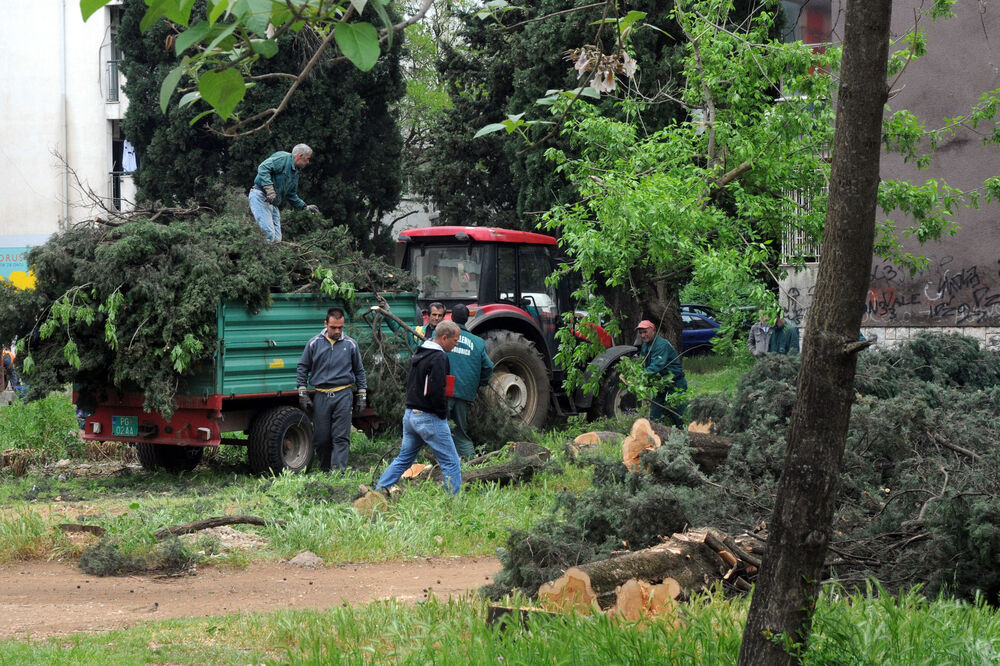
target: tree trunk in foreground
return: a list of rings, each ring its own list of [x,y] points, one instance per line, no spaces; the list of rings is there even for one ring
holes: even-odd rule
[[[857,341],[872,259],[879,170],[881,122],[887,94],[886,73],[891,0],[848,0],[827,218],[815,295],[809,316],[795,406],[791,418],[787,450],[763,560],[742,643],[739,665],[792,664],[798,659],[783,648],[789,640],[802,644],[808,637],[824,561],[829,541],[853,392],[857,356],[844,347]]]

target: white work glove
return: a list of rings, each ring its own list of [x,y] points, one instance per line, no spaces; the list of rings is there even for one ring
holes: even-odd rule
[[[318,207],[314,204],[310,204],[304,207],[306,208],[304,209],[312,213],[319,214],[320,214],[320,211]]]
[[[265,199],[269,204],[273,204],[276,202],[277,198],[276,192],[273,185],[265,185],[263,188],[265,195]]]

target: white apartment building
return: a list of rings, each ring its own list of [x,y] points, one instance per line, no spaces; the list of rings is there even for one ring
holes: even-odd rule
[[[101,214],[101,207],[128,209],[134,199],[134,186],[125,169],[131,166],[123,157],[126,137],[121,136],[120,123],[127,107],[118,70],[119,53],[112,40],[120,16],[122,0],[114,0],[84,23],[78,0],[4,0],[9,40],[0,61],[0,187],[0,276],[21,286],[30,286],[23,257],[30,246],[40,244],[52,234]],[[101,202],[97,206],[88,191]]]

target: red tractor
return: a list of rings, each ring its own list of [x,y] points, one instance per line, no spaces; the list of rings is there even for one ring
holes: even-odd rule
[[[561,388],[565,373],[554,364],[557,328],[563,325],[562,313],[574,311],[569,295],[572,289],[565,282],[557,288],[546,286],[546,279],[556,268],[557,239],[542,234],[485,227],[441,226],[403,230],[398,241],[403,245],[402,266],[418,279],[418,302],[425,311],[431,302],[441,302],[448,309],[459,303],[470,306],[469,330],[485,340],[486,350],[496,366],[491,384],[528,425],[538,428],[544,425],[550,413],[557,415],[584,413],[591,417],[619,415],[631,398],[620,383],[614,365],[620,359],[637,351],[633,345],[612,346],[611,337],[600,328],[597,335],[607,350],[592,361],[588,372],[601,374],[601,388],[596,396],[579,390],[570,395]]]

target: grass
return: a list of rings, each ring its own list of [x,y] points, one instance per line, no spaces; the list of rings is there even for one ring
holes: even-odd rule
[[[358,438],[352,445],[352,460],[364,466],[343,477],[317,474],[256,477],[247,473],[240,448],[230,447],[191,474],[125,473],[103,478],[74,478],[72,473],[46,476],[33,469],[25,478],[4,477],[0,490],[0,563],[22,558],[78,557],[82,548],[55,528],[59,522],[85,522],[104,526],[114,547],[131,556],[153,556],[160,547],[151,534],[159,527],[227,513],[248,513],[286,522],[283,527],[236,527],[264,534],[271,546],[211,561],[241,567],[251,560],[286,558],[308,549],[334,562],[367,562],[439,555],[492,555],[512,529],[527,528],[549,511],[559,490],[581,491],[590,485],[589,471],[564,462],[562,443],[595,425],[574,417],[560,430],[543,434],[541,443],[551,449],[559,466],[505,489],[486,484],[467,487],[455,498],[434,484],[414,484],[385,511],[363,519],[347,504],[359,483],[368,483],[394,454],[395,440]],[[663,619],[633,624],[606,617],[586,618],[572,615],[487,626],[485,602],[478,599],[432,600],[412,606],[393,602],[307,611],[286,611],[143,623],[127,630],[38,641],[0,641],[0,664],[290,663],[295,664],[648,664],[735,664],[748,602],[704,595],[681,606],[679,626]],[[811,642],[800,653],[804,664],[1000,664],[1000,619],[985,603],[967,604],[941,599],[930,602],[914,592],[890,598],[875,591],[847,596],[832,588],[819,599]],[[0,410],[0,433],[43,430],[53,457],[76,451],[71,444],[60,450],[58,434],[67,403],[65,396],[27,411]],[[731,390],[743,368],[716,357],[685,359],[692,394]],[[192,548],[212,552],[216,546],[204,539]]]
[[[134,664],[157,663],[188,664],[429,664],[463,666],[467,664],[563,665],[648,664],[702,665],[735,664],[748,605],[745,599],[727,600],[717,593],[698,597],[680,606],[676,614],[633,624],[608,616],[585,617],[573,614],[555,616],[533,615],[523,624],[509,618],[493,625],[486,624],[487,604],[475,598],[429,601],[411,606],[388,600],[355,607],[289,611],[143,623],[127,630],[79,635],[36,642],[0,641],[3,664]],[[867,664],[910,666],[916,664],[987,664],[1000,662],[1000,617],[985,604],[965,604],[942,599],[930,603],[916,592],[889,598],[875,593],[841,596],[832,588],[819,599],[811,642],[800,653],[804,665]]]

